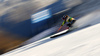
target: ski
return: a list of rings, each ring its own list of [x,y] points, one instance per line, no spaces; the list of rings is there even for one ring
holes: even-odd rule
[[[51,35],[50,38],[54,38],[58,36],[62,35],[68,32],[69,30],[70,29],[65,29],[67,30],[64,30],[55,34]]]

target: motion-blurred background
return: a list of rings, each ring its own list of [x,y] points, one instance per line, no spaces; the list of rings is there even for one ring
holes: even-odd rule
[[[78,18],[83,17],[93,12],[96,14],[94,16],[93,14],[92,19],[96,17],[95,16],[98,18],[100,18],[96,16],[100,13],[97,14],[95,13],[99,12],[100,8],[99,9],[100,5],[100,1],[98,0],[0,0],[0,52],[1,54],[9,51],[20,46],[20,44],[29,39],[37,35],[38,34],[39,34],[44,31],[50,28],[57,26],[57,25],[59,26],[62,22],[61,16],[62,17],[64,15],[68,15],[72,17]],[[90,19],[86,18],[87,21],[92,20]],[[56,27],[55,31],[58,28]],[[52,33],[55,32],[54,30]],[[96,19],[95,21],[97,21]],[[90,21],[92,22],[94,21]],[[48,31],[47,33],[49,33]],[[39,35],[38,37],[40,37]],[[46,33],[45,34],[46,36]]]

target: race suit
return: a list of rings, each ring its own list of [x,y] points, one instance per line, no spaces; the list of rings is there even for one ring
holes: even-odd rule
[[[67,23],[67,25],[71,26],[76,20],[73,18],[68,16],[63,22],[61,26],[62,26]]]

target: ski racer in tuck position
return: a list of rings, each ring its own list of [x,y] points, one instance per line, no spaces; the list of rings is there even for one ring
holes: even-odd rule
[[[64,20],[61,26],[58,30],[59,31],[62,27],[65,23],[69,29],[70,26],[71,28],[72,26],[75,22],[76,21],[75,18],[73,18],[67,15],[65,17],[65,15],[61,18]]]

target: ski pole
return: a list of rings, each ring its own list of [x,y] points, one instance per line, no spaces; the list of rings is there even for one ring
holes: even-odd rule
[[[62,26],[57,30],[59,31],[62,27]]]

